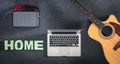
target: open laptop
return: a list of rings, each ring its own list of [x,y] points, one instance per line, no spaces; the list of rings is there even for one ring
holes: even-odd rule
[[[54,56],[52,57],[57,56],[64,56],[73,57],[77,57],[81,56],[81,30],[79,29],[48,29],[47,40],[47,56]]]

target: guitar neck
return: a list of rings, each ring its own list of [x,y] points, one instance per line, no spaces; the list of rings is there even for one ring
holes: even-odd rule
[[[90,10],[88,10],[83,6],[76,0],[70,0],[74,3],[72,4],[75,4],[76,7],[79,8],[80,11],[89,18],[89,20],[93,22],[97,27],[98,25],[98,28],[102,29],[104,26],[104,24],[96,17],[90,12],[88,11]]]

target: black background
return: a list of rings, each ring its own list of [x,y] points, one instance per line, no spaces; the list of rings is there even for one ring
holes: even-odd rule
[[[91,23],[86,16],[85,16],[76,8],[74,6],[70,1],[70,0],[30,0],[18,0],[20,1],[14,0],[0,0],[0,38],[1,44],[0,46],[2,49],[3,45],[3,40],[8,39],[22,39],[22,40],[26,39],[30,40],[30,39],[34,40],[35,39],[44,40],[44,51],[2,51],[1,49],[0,54],[0,64],[108,64],[108,63],[105,58],[103,53],[102,48],[98,42],[91,39],[89,37],[87,33],[88,28]],[[76,57],[47,57],[46,54],[46,44],[47,44],[46,40],[47,33],[47,29],[83,29],[82,34],[82,56],[80,57],[74,58]],[[19,5],[17,4],[29,4],[38,6],[40,10],[40,27],[38,28],[14,28],[12,25],[12,9],[15,5]],[[120,0],[79,0],[79,2],[85,6],[87,8],[96,16],[101,20],[106,20],[110,14],[115,14],[119,21],[120,17],[120,3],[119,5]],[[38,4],[35,4],[36,3]]]

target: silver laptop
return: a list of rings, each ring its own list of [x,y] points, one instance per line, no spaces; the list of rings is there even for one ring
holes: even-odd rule
[[[47,39],[47,56],[64,56],[73,57],[77,57],[81,56],[81,30],[79,29],[50,29],[48,30]]]

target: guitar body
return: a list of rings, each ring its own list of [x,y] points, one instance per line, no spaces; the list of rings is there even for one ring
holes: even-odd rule
[[[114,15],[110,15],[108,19],[106,21],[102,22],[100,21],[102,20],[100,20],[92,14],[90,14],[92,13],[88,10],[83,6],[82,7],[82,3],[81,5],[80,2],[76,0],[71,0],[75,6],[76,7],[85,15],[87,16],[90,21],[92,21],[92,23],[89,28],[88,31],[88,33],[89,37],[90,37],[95,40],[99,42],[101,45],[103,49],[104,54],[107,60],[110,64],[120,64],[120,24]]]
[[[120,24],[114,15],[110,15],[110,16],[107,20],[103,22],[103,24],[111,26],[113,30],[113,34],[111,36],[107,37],[103,36],[102,34],[101,36],[101,29],[100,29],[93,23],[91,24],[88,30],[88,33],[89,37],[90,37],[95,40],[99,42],[101,45],[103,49],[104,54],[107,60],[110,64],[120,64],[120,48],[119,48],[116,50],[113,49],[115,46],[120,40],[120,32],[117,31],[120,31],[120,30],[116,30],[119,28],[120,28]],[[113,22],[114,24],[115,25],[112,24]],[[109,23],[112,22],[111,24]],[[117,28],[116,26],[117,24]]]

